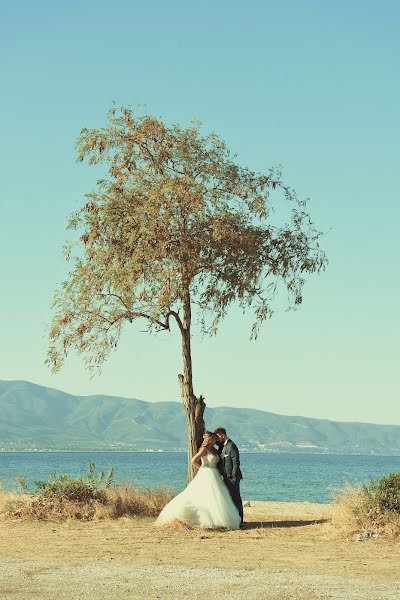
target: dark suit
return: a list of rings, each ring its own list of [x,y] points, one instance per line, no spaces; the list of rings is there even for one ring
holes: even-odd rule
[[[240,491],[240,480],[242,479],[242,475],[240,467],[240,462],[239,451],[236,445],[232,440],[228,439],[225,445],[221,444],[218,445],[218,452],[220,456],[219,467],[221,473],[227,486],[233,501],[237,508],[242,521],[243,523],[243,506]],[[235,476],[235,480],[231,479]]]

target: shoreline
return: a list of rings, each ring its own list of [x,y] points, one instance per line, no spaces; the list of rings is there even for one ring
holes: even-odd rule
[[[0,449],[0,454],[13,453],[27,453],[31,454],[48,453],[125,453],[148,454],[164,454],[168,453],[179,454],[187,454],[187,450],[174,450],[162,449],[156,450],[152,449],[146,450],[128,450],[112,449],[108,448],[103,450],[99,449],[94,450],[88,449],[74,449]],[[360,453],[351,453],[298,451],[284,451],[254,450],[240,449],[241,453],[246,454],[252,454],[272,456],[278,455],[281,456],[323,456],[346,457],[365,457],[400,458],[400,454]]]

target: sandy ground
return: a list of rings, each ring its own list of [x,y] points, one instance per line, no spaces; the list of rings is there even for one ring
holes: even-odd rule
[[[379,539],[360,541],[342,538],[329,522],[330,507],[315,504],[273,503],[252,502],[245,510],[245,529],[236,532],[167,530],[153,528],[153,519],[124,519],[117,521],[60,524],[11,521],[0,521],[0,600],[89,600],[164,599],[168,600],[216,598],[220,600],[255,599],[287,600],[342,599],[377,599],[398,600],[400,596],[400,543]]]

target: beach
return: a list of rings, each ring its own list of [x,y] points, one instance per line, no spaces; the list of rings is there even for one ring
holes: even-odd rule
[[[90,600],[102,598],[123,599],[202,599],[210,597],[250,600],[264,598],[280,600],[321,599],[397,599],[400,595],[400,578],[398,572],[400,561],[400,545],[395,541],[378,538],[360,540],[353,536],[344,537],[330,522],[331,507],[327,504],[251,502],[245,509],[245,529],[231,532],[177,529],[162,530],[153,526],[154,518],[124,518],[117,520],[83,522],[73,521],[62,523],[0,520],[0,600],[61,600],[75,598]]]

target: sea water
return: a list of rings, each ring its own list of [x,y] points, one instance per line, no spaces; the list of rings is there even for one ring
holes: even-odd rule
[[[333,493],[343,487],[347,482],[353,485],[357,485],[391,472],[400,471],[400,456],[354,455],[277,454],[241,452],[241,466],[244,478],[241,486],[243,498],[252,500],[329,503]],[[116,482],[130,482],[142,487],[166,486],[176,493],[184,488],[186,479],[187,459],[186,453],[172,452],[71,452],[48,451],[44,452],[0,452],[0,482],[7,491],[14,488],[17,476],[23,476],[30,486],[36,480],[47,480],[54,471],[59,474],[66,473],[73,477],[87,474],[90,461],[96,463],[96,471],[114,469]]]

